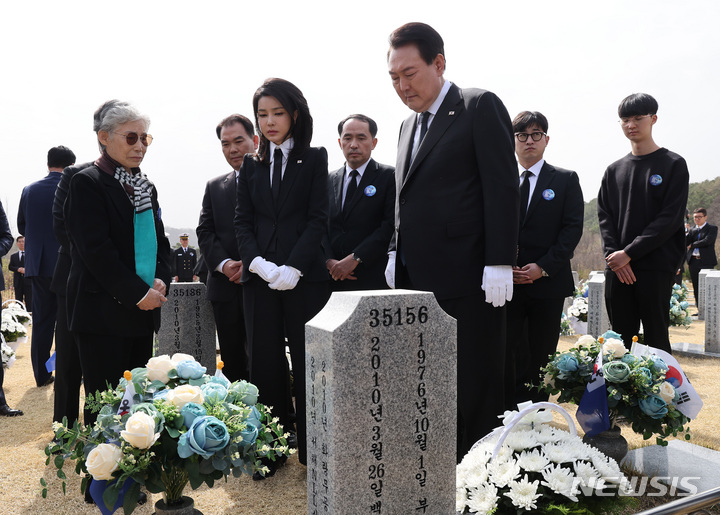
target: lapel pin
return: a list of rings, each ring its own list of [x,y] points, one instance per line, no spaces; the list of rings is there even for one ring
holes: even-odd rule
[[[448,115],[449,114],[451,116],[455,114],[455,111],[449,111]]]
[[[297,160],[297,164],[301,164],[302,162],[302,160]]]
[[[370,197],[374,196],[376,193],[376,187],[372,185],[370,185],[366,187],[364,191],[365,196]]]

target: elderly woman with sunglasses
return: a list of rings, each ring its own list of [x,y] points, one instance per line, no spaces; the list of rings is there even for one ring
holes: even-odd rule
[[[166,289],[170,281],[170,249],[161,218],[156,189],[139,167],[153,138],[147,133],[150,120],[128,103],[112,100],[102,105],[95,114],[95,127],[101,154],[94,164],[73,175],[63,209],[66,227],[71,243],[72,264],[67,284],[67,307],[69,328],[76,335],[86,394],[105,389],[106,383],[115,384],[126,370],[144,366],[152,354],[153,332],[158,330],[160,321],[160,307],[166,300]],[[85,409],[85,424],[92,423],[97,416]]]

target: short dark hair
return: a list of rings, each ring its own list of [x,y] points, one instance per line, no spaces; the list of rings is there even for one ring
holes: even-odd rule
[[[655,115],[658,110],[658,103],[651,95],[644,93],[635,93],[628,96],[622,100],[618,108],[618,116],[622,118],[641,115]]]
[[[704,208],[698,208],[694,210],[694,214],[697,213],[699,213],[706,217],[707,215],[707,210]]]
[[[253,106],[256,126],[260,139],[258,154],[260,161],[269,162],[269,152],[270,146],[269,142],[260,129],[258,117],[258,106],[260,98],[267,96],[277,99],[290,116],[290,128],[289,135],[294,138],[294,146],[289,156],[299,156],[309,148],[313,132],[313,120],[307,102],[300,89],[289,81],[279,78],[269,78],[258,88],[253,96]],[[293,116],[297,111],[297,117]]]
[[[389,37],[389,42],[391,49],[397,49],[404,46],[411,45],[415,45],[423,59],[428,65],[432,63],[438,54],[445,56],[444,51],[444,41],[438,32],[430,26],[426,24],[418,22],[410,22],[394,30]]]
[[[348,116],[344,119],[338,124],[338,133],[341,137],[344,126],[344,124],[350,120],[355,119],[367,123],[369,127],[369,131],[372,138],[376,138],[378,128],[376,122],[372,119],[367,116],[360,114],[353,114]]]
[[[216,133],[219,140],[222,129],[236,124],[240,124],[244,127],[246,131],[248,136],[253,137],[254,135],[254,128],[251,120],[243,115],[235,113],[229,116],[220,121],[216,128]]]
[[[512,123],[514,133],[523,132],[529,127],[533,126],[537,126],[541,128],[543,132],[547,133],[549,127],[547,118],[542,113],[535,111],[523,111],[515,117]]]
[[[25,239],[25,236],[24,235],[20,235],[16,237],[15,241],[17,242],[21,239]]]
[[[47,157],[47,164],[48,168],[64,168],[75,163],[76,157],[74,153],[68,148],[64,146],[60,146],[49,149]]]

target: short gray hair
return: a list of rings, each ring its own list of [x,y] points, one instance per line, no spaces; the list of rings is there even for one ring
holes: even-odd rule
[[[99,107],[94,113],[93,130],[97,133],[101,131],[113,132],[119,126],[125,123],[138,120],[143,121],[147,129],[150,124],[150,120],[148,116],[143,114],[136,108],[127,102],[114,99],[106,102]],[[98,142],[102,152],[104,150],[104,146]]]

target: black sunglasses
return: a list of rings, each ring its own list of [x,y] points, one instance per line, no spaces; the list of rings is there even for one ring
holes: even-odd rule
[[[139,138],[143,145],[147,147],[152,143],[153,139],[151,135],[146,133],[139,135],[135,132],[130,132],[126,134],[118,133],[114,132],[114,133],[125,137],[127,144],[131,146],[136,144]]]

